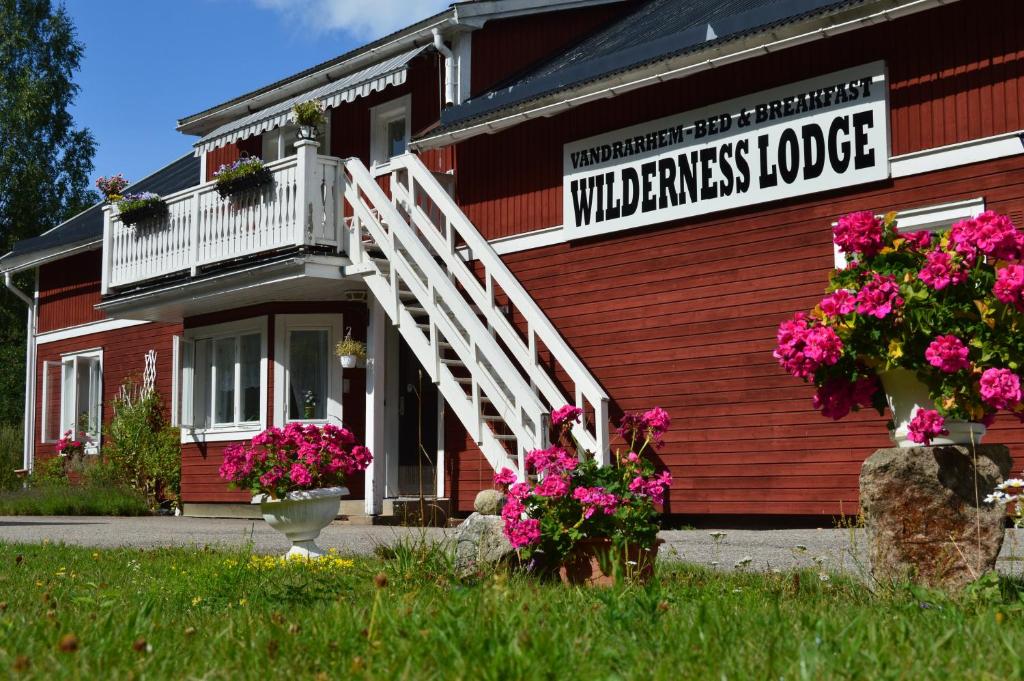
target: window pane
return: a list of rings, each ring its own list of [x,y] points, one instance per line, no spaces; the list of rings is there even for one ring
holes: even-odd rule
[[[95,440],[99,432],[100,406],[101,400],[100,391],[99,358],[87,357],[79,357],[77,364],[77,392],[76,396],[78,413],[76,414],[79,433],[84,433],[89,440]]]
[[[261,389],[260,372],[261,350],[261,339],[258,334],[241,336],[240,343],[241,351],[240,368],[242,421],[251,422],[260,421],[260,405]]]
[[[387,145],[389,158],[406,153],[406,122],[404,117],[387,122]]]
[[[194,362],[195,370],[193,376],[193,426],[197,428],[205,428],[209,426],[211,417],[211,407],[213,364],[212,342],[208,339],[202,339],[195,342],[195,355]]]
[[[281,156],[282,158],[294,155],[298,152],[297,151],[294,145],[298,140],[298,126],[288,126],[279,130],[283,138],[283,152]]]
[[[61,401],[61,417],[60,436],[62,437],[66,432],[75,428],[74,422],[77,406],[76,401],[75,380],[74,363],[73,359],[68,359],[63,362],[62,396]]]
[[[214,424],[226,424],[235,422],[235,380],[236,338],[226,338],[214,341],[215,401]]]
[[[289,381],[288,391],[289,397],[289,419],[326,419],[326,402],[328,375],[328,330],[295,330],[290,333],[288,365]]]
[[[262,159],[266,162],[270,162],[278,160],[279,156],[278,151],[280,129],[263,132],[262,138]]]

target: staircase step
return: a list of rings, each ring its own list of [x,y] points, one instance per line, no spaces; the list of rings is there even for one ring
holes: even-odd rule
[[[452,359],[442,358],[441,360],[442,364],[449,366],[460,367],[465,367],[466,365],[462,360],[458,359]]]
[[[516,441],[516,435],[504,434],[494,434],[494,438],[500,441],[507,442]]]
[[[503,418],[498,415],[483,414],[479,417],[484,421],[489,422],[502,422]]]
[[[454,380],[459,383],[463,385],[472,385],[472,377],[465,377],[453,376]],[[481,396],[481,400],[483,400],[483,396]]]

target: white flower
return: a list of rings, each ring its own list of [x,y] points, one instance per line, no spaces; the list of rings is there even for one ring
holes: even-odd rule
[[[1004,492],[997,490],[985,497],[984,503],[989,504],[1007,504],[1011,497]]]
[[[831,580],[828,574],[824,573],[820,573],[819,576],[819,580],[823,582],[827,582]]]
[[[727,536],[727,533],[722,531],[715,531],[708,534],[716,541],[717,541]]]
[[[752,562],[753,558],[749,555],[742,558],[735,563],[735,568],[740,568],[748,566]]]

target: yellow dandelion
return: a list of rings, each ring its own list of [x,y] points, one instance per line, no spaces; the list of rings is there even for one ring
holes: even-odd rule
[[[196,606],[204,600],[201,596],[194,596],[191,602],[192,606]]]

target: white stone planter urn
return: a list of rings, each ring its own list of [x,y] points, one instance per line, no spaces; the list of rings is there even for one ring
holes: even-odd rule
[[[264,494],[254,496],[252,503],[258,503],[264,519],[270,527],[285,535],[293,543],[290,549],[283,558],[319,558],[325,554],[315,542],[323,528],[330,524],[338,514],[341,498],[349,493],[347,487],[335,487],[289,492],[284,499],[270,499]]]
[[[910,448],[924,446],[909,440],[907,427],[920,409],[935,409],[934,403],[929,396],[928,387],[920,381],[915,373],[907,369],[897,368],[879,374],[893,419],[893,428],[890,432],[890,437],[899,448]],[[958,420],[946,419],[945,427],[950,433],[945,436],[937,436],[931,439],[931,446],[956,445],[979,445],[986,432],[986,427],[980,423]]]
[[[349,369],[356,368],[358,365],[358,357],[355,355],[339,355],[339,360],[342,368]]]

